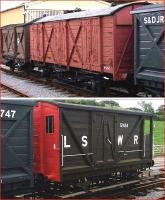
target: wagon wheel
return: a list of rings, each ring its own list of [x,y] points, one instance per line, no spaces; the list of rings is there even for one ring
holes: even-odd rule
[[[35,178],[35,190],[40,193],[44,191],[43,190],[45,189],[45,181],[46,183],[45,177],[41,174],[37,174]]]
[[[26,77],[28,77],[30,73],[29,70],[23,70],[23,75]]]
[[[32,73],[33,67],[28,63],[26,64],[23,66],[22,65],[22,69],[24,73],[25,77],[30,75],[31,71]]]
[[[134,78],[133,74],[129,74],[126,81],[126,88],[129,94],[129,96],[134,97],[136,97],[138,92],[138,87],[134,85]]]
[[[10,68],[10,72],[11,70],[13,72],[15,69],[15,65],[13,64],[15,64],[14,60],[10,60],[8,61],[4,64]]]
[[[97,78],[96,85],[96,93],[98,96],[99,97],[105,97],[108,92],[109,86],[106,81],[103,80],[101,76],[98,80]]]
[[[15,70],[15,66],[10,66],[10,71],[14,72]]]
[[[136,97],[138,93],[138,88],[136,86],[132,85],[131,85],[127,87],[128,92],[131,97]]]
[[[50,82],[51,80],[52,82],[53,76],[53,68],[48,68],[44,69],[42,76],[45,77],[46,81]]]

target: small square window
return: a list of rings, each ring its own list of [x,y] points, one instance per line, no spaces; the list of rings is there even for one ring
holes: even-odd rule
[[[49,134],[53,134],[54,132],[54,116],[46,116],[46,133]]]

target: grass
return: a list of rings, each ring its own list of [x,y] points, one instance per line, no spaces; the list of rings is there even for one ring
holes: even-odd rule
[[[154,144],[157,145],[164,145],[164,121],[154,121],[153,124],[154,130],[153,134],[154,132]],[[145,120],[144,126],[145,134],[149,134],[150,129],[149,120]]]
[[[157,145],[164,145],[164,121],[154,121],[154,144]]]

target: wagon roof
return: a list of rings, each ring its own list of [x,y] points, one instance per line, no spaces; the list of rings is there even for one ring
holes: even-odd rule
[[[153,5],[148,5],[138,8],[133,11],[131,11],[131,14],[138,13],[151,12],[158,11],[162,11],[163,10],[164,12],[164,4],[155,4]]]
[[[117,113],[122,114],[135,115],[152,116],[153,116],[153,114],[141,111],[136,111],[116,109],[107,108],[95,106],[84,105],[80,104],[75,104],[67,103],[57,102],[43,101],[45,100],[39,102],[46,102],[51,104],[56,105],[61,108],[70,108],[82,110],[90,110],[102,112],[106,112]]]
[[[125,7],[136,4],[148,4],[145,2],[135,2],[133,3],[127,3],[114,6],[108,7],[110,8],[98,9],[92,9],[85,11],[70,13],[60,15],[50,16],[45,17],[35,22],[35,23],[39,23],[46,22],[62,20],[77,19],[90,17],[103,16],[107,16],[115,14],[116,12]]]
[[[32,107],[37,103],[31,100],[3,100],[2,99],[1,104],[16,105],[28,106]]]

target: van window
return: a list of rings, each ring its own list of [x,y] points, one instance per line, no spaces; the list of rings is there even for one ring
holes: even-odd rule
[[[54,132],[54,116],[46,116],[46,133],[49,134],[53,134]]]

